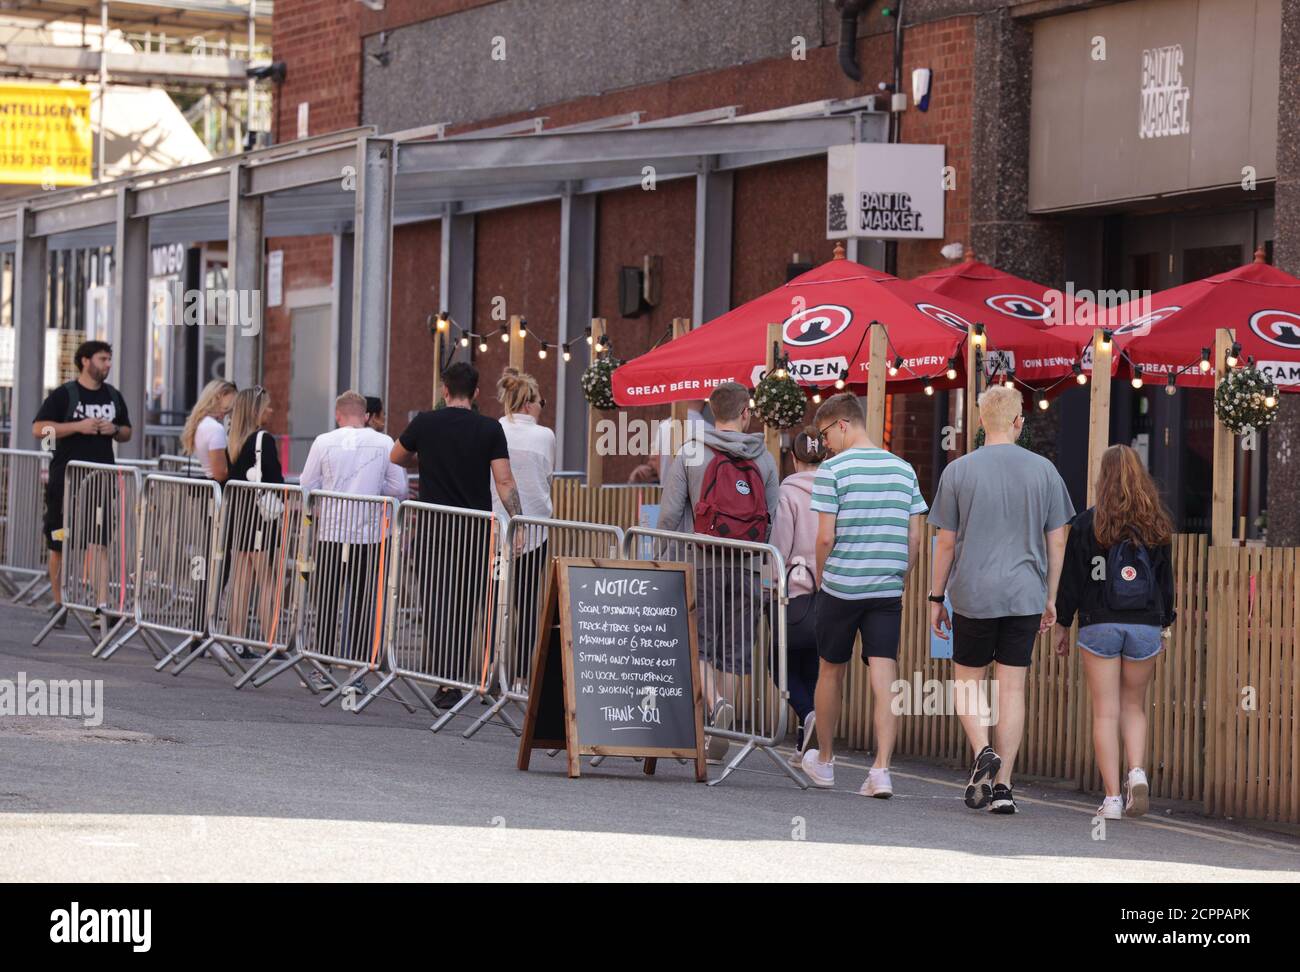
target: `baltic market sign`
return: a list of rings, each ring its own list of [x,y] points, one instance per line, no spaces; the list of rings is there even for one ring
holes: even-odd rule
[[[53,187],[88,184],[92,181],[93,159],[93,131],[91,122],[90,91],[86,87],[38,84],[0,83],[0,183]]]
[[[551,574],[532,659],[529,695],[517,766],[527,771],[534,749],[566,750],[569,777],[580,776],[579,755],[645,757],[644,772],[652,775],[659,756],[694,760],[697,780],[706,779],[692,568],[684,563],[557,558]]]
[[[944,229],[944,145],[856,143],[829,147],[827,186],[827,239],[857,238],[906,239],[942,238]]]

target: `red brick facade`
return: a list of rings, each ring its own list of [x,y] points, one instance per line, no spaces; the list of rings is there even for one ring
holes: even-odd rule
[[[603,195],[598,204],[595,315],[607,318],[614,351],[624,359],[646,351],[666,332],[673,318],[692,316],[694,188],[688,180],[660,183],[653,192],[631,189]],[[647,119],[733,104],[749,113],[818,99],[854,97],[870,90],[890,72],[892,37],[876,34],[859,42],[865,80],[856,84],[841,73],[832,46],[810,49],[804,62],[782,57],[539,108],[551,127],[639,109]],[[280,0],[276,14],[275,56],[289,65],[276,110],[281,139],[293,138],[298,101],[311,101],[311,133],[358,124],[360,35],[478,5],[483,0],[391,0],[382,14],[316,0]],[[792,255],[816,263],[832,256],[824,230],[825,161],[805,160],[740,171],[735,180],[732,304],[740,303],[782,284]],[[476,220],[474,327],[495,332],[493,298],[504,297],[506,314],[523,314],[535,335],[556,344],[559,262],[559,204],[553,203],[480,214]],[[947,197],[946,240],[967,240],[970,182],[967,170],[972,116],[974,17],[965,16],[916,26],[906,30],[904,78],[914,66],[930,66],[936,74],[928,113],[909,109],[902,120],[904,141],[946,144],[957,187]],[[389,431],[399,431],[409,410],[428,406],[432,348],[424,321],[437,306],[438,223],[395,232]],[[928,483],[932,427],[930,399],[892,402],[893,446],[915,463],[923,483]],[[617,276],[620,266],[639,266],[647,254],[662,259],[662,300],[638,319],[620,319],[617,309]],[[285,290],[329,282],[330,250],[316,241],[277,240],[270,245],[286,249]],[[266,360],[274,391],[287,382],[287,316],[271,313]],[[945,239],[900,244],[899,273],[907,278],[944,264],[938,252]],[[473,353],[483,375],[482,410],[496,415],[495,380],[507,360],[507,347],[493,336],[486,354]],[[536,341],[529,342],[525,358],[551,404],[555,395],[554,357],[538,362]],[[609,481],[624,479],[638,460],[628,456],[605,464]],[[647,419],[666,412],[646,409]]]

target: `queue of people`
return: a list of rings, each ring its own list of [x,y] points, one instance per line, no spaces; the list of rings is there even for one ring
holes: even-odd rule
[[[659,444],[664,462],[645,466],[646,481],[662,471],[659,529],[772,544],[786,563],[788,696],[797,717],[793,761],[818,788],[835,786],[834,733],[840,717],[846,673],[856,646],[868,668],[876,749],[860,794],[880,799],[893,796],[890,764],[899,716],[893,702],[905,585],[917,562],[926,521],[936,530],[929,582],[930,628],[936,638],[951,641],[957,713],[972,754],[963,800],[972,809],[1015,814],[1013,772],[1024,730],[1026,678],[1039,636],[1048,631],[1057,652],[1067,652],[1074,619],[1092,703],[1094,743],[1105,792],[1100,817],[1141,816],[1149,807],[1146,771],[1147,696],[1155,665],[1174,621],[1170,517],[1138,455],[1127,446],[1113,446],[1103,454],[1093,507],[1077,514],[1052,462],[1015,444],[1024,425],[1023,396],[1012,385],[994,385],[978,397],[984,445],[944,467],[931,508],[910,465],[871,440],[862,403],[851,393],[836,394],[818,408],[815,423],[793,436],[794,473],[782,481],[761,434],[749,432],[752,414],[748,388],[728,381],[692,409],[684,439]],[[417,466],[421,502],[511,516],[550,517],[557,439],[541,422],[547,404],[534,377],[509,367],[497,383],[500,421],[478,414],[479,373],[472,364],[457,361],[444,371],[440,407],[417,414],[395,441],[386,434],[383,402],[348,390],[335,401],[336,428],[314,439],[301,476],[302,490],[337,497],[407,495],[405,465]],[[51,450],[45,520],[53,598],[58,611],[64,469],[69,461],[113,462],[113,442],[129,441],[132,429],[123,396],[107,382],[113,349],[92,340],[76,350],[77,378],[53,391],[39,410],[32,433]],[[740,678],[752,675],[756,624],[746,607],[757,600],[762,577],[747,559],[710,557],[696,573],[698,650],[712,762],[726,757]],[[284,483],[285,478],[269,423],[273,405],[268,390],[216,380],[204,387],[182,431],[182,446],[216,482]],[[326,515],[320,523],[322,567],[330,578],[317,599],[314,637],[325,654],[378,621],[380,592],[364,583],[383,525]],[[471,641],[486,599],[486,580],[460,550],[444,549],[429,568],[424,637],[432,644]],[[232,536],[222,579],[232,598],[232,633],[241,637],[250,621],[270,631],[277,583],[270,571],[274,543],[259,534]],[[549,559],[546,532],[516,533],[515,566],[535,597]],[[443,583],[462,591],[460,610],[439,610],[433,588]],[[526,622],[517,633],[518,672],[536,633]],[[997,725],[987,724],[984,684],[997,692]],[[433,701],[442,708],[457,704],[461,693],[444,688]]]

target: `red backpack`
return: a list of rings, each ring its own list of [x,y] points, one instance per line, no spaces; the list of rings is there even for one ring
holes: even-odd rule
[[[762,475],[752,461],[717,451],[704,472],[698,501],[694,509],[694,529],[696,533],[723,538],[765,543],[768,536],[770,521]]]

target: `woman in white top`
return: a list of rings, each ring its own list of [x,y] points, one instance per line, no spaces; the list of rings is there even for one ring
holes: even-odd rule
[[[206,476],[223,484],[228,477],[229,467],[226,453],[227,435],[223,420],[231,412],[237,391],[235,383],[215,378],[205,386],[186,421],[181,437],[181,452],[198,459]]]
[[[505,368],[498,383],[498,399],[504,410],[500,420],[506,435],[510,464],[517,485],[523,516],[550,518],[552,514],[551,484],[556,458],[556,439],[553,431],[538,422],[545,403],[535,378],[514,368]],[[527,664],[531,655],[548,563],[546,530],[530,525],[526,530],[523,543],[514,547],[513,567],[516,579],[518,627],[511,633],[513,641],[511,683],[527,679]],[[501,518],[508,517],[492,483],[493,511]]]

